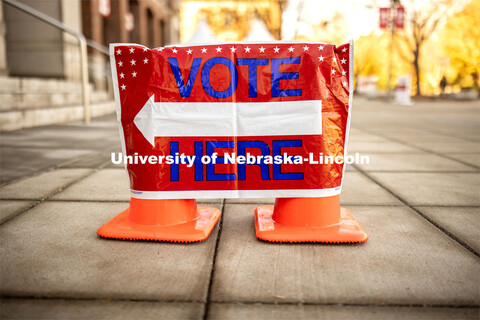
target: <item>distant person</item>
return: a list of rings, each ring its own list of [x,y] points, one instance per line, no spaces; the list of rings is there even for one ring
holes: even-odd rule
[[[439,84],[441,91],[441,97],[445,97],[445,91],[447,84],[447,80],[445,76],[444,75],[440,81],[440,84]]]

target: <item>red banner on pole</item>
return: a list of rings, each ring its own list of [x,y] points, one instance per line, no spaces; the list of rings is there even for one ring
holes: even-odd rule
[[[399,7],[396,9],[395,22],[395,27],[398,29],[403,29],[404,27],[405,15],[405,11],[404,7]]]
[[[379,17],[379,26],[381,29],[385,29],[388,27],[388,23],[391,9],[389,8],[380,8]]]
[[[101,15],[105,18],[109,18],[111,13],[111,4],[110,0],[99,0],[98,5],[99,5],[98,9],[99,9],[100,16]]]
[[[131,12],[127,12],[124,17],[124,23],[125,29],[129,32],[133,31],[134,27],[134,16]]]

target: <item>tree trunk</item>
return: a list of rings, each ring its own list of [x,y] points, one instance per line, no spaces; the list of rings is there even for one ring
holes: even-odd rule
[[[477,92],[477,97],[480,97],[480,90],[479,79],[479,75],[476,71],[471,74],[473,81],[473,86],[474,88]]]
[[[419,60],[420,52],[420,48],[417,44],[417,47],[415,51],[413,52],[414,56],[413,64],[416,78],[416,92],[415,96],[421,96],[420,81],[420,71]]]

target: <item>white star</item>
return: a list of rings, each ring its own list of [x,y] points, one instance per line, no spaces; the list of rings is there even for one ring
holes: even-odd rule
[[[176,54],[178,51],[178,50],[174,48],[173,50],[172,48],[172,53]]]
[[[346,64],[346,60],[344,57],[342,60],[341,58],[341,63],[344,64]]]
[[[207,49],[206,48],[202,48],[201,51],[202,53],[206,53],[207,51]]]
[[[121,61],[118,62],[119,67],[122,67],[123,66],[123,62]]]
[[[346,71],[342,71],[342,75],[346,75]]]
[[[288,48],[289,53],[290,52],[293,52],[294,50],[294,48],[292,46]]]
[[[144,64],[147,64],[148,63],[148,59],[146,58],[143,60]]]
[[[121,50],[119,48],[117,51],[118,56],[119,55],[121,54]]]
[[[251,48],[249,48],[248,45],[245,49],[245,52],[248,53],[249,53]]]
[[[132,59],[130,62],[131,62],[131,65],[135,65],[136,63],[136,61]]]
[[[120,78],[124,78],[124,73],[121,73],[120,76]]]
[[[277,47],[274,48],[274,53],[279,53],[279,50],[281,50]]]
[[[192,49],[188,49],[187,52],[187,54],[192,54],[193,50]]]
[[[345,81],[341,84],[344,84],[342,85],[346,87],[348,85],[347,81]]]
[[[162,47],[157,49],[157,50],[161,52],[165,49]]]
[[[236,48],[232,46],[231,49],[230,47],[231,52],[235,52],[236,50]]]
[[[221,52],[222,50],[222,48],[221,47],[217,47],[216,50],[216,52]]]
[[[342,50],[342,52],[346,52],[347,51],[347,47],[344,47]]]
[[[145,47],[143,50],[143,52],[145,52],[149,49]]]
[[[133,72],[132,75],[134,77],[136,77],[137,73],[135,72]]]
[[[323,56],[319,56],[321,57],[318,57],[319,61],[324,61],[324,57]]]
[[[318,50],[323,50],[324,49],[324,45],[323,47],[322,45],[318,47],[320,49]]]
[[[121,86],[122,90],[125,90],[127,88],[125,87],[127,86],[123,85]]]
[[[334,69],[332,69],[331,73],[334,74],[336,73],[336,70]]]
[[[130,53],[132,53],[134,52],[134,48],[130,48],[129,52],[130,50]]]
[[[265,49],[263,46],[259,48],[259,51],[262,53],[266,52],[265,51]]]
[[[336,62],[336,57],[333,57],[332,60],[332,62]]]
[[[303,46],[304,51],[308,51],[309,49],[308,45],[307,47],[306,45],[304,48]]]

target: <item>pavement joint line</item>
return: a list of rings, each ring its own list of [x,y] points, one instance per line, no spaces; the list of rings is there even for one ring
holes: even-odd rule
[[[225,204],[225,199],[223,199],[221,209],[221,217],[218,223],[218,231],[215,244],[213,257],[212,260],[210,277],[209,282],[207,289],[206,301],[204,305],[204,310],[202,319],[207,320],[209,317],[211,297],[213,289],[213,283],[215,268],[215,266],[218,250],[223,224]]]
[[[2,200],[9,201],[37,201],[50,202],[54,202],[85,203],[128,203],[131,201],[129,200],[82,200],[62,199],[49,199],[45,198],[44,200],[34,199],[16,199],[18,198],[13,199],[9,199],[5,198],[0,200],[4,201]],[[206,203],[205,201],[205,204],[219,204],[217,203]]]
[[[74,158],[67,160],[66,161],[61,163],[58,165],[57,166],[58,168],[62,168],[68,165],[73,163],[78,162],[86,158],[88,158],[92,157],[96,155],[100,155],[101,152],[93,152],[90,154],[85,155],[82,157],[78,158]]]
[[[128,203],[131,201],[129,200],[116,200],[94,199],[87,199],[89,200],[81,199],[48,199],[48,201],[55,202],[77,202],[96,203]]]
[[[28,174],[28,175],[23,176],[7,181],[0,183],[0,187],[2,187],[15,183],[25,180],[29,178],[35,177],[47,172],[55,171],[57,168],[53,166],[52,167],[48,167],[43,169],[38,170]]]
[[[92,169],[92,171],[67,184],[59,189],[56,190],[45,197],[40,199],[33,199],[37,201],[27,210],[25,210],[13,216],[9,219],[1,223],[0,222],[0,226],[1,226],[19,216],[36,207],[42,203],[47,201],[48,200],[52,197],[62,192],[72,185],[81,181],[87,178],[97,172],[98,172],[98,169]],[[51,171],[55,171],[53,170],[48,170]],[[4,199],[2,200],[6,200],[8,199]]]
[[[467,138],[466,138],[462,136],[454,136],[444,133],[436,131],[435,131],[431,129],[422,128],[421,131],[423,131],[439,135],[452,138],[452,137],[456,139],[463,140],[469,142],[473,142],[477,143],[480,142],[473,139]]]
[[[204,304],[206,301],[190,299],[185,300],[165,299],[154,299],[132,298],[122,298],[100,297],[69,297],[55,296],[47,295],[49,296],[35,295],[20,295],[4,294],[0,296],[1,299],[11,299],[18,300],[22,299],[39,300],[54,300],[77,301],[93,301],[116,302],[141,302],[164,303],[187,303]]]
[[[404,204],[355,204],[346,202],[341,202],[341,206],[360,207],[380,207],[378,208],[387,207],[406,207],[406,205]]]
[[[381,136],[366,129],[358,129],[357,127],[358,130],[363,131],[369,134],[375,135],[386,139],[396,143],[402,144],[412,148],[439,156],[459,163],[473,168],[478,170],[480,167],[460,160],[452,157],[450,157],[442,153],[440,153],[430,150],[414,145],[408,143],[397,139],[386,136]],[[457,153],[461,154],[461,151]],[[474,154],[478,154],[476,153],[471,153]]]
[[[4,148],[21,149],[25,149],[26,146],[28,149],[48,150],[56,150],[60,149],[67,150],[87,150],[94,151],[96,150],[87,149],[67,148],[51,147],[47,147],[27,145],[28,146],[22,145],[10,145],[2,144],[1,146],[0,144],[0,148]]]
[[[7,219],[0,223],[0,227],[1,226],[11,220],[20,215],[21,215],[35,207],[42,202],[39,200],[33,200],[34,202],[33,204],[24,209],[19,211],[18,213],[11,216]],[[27,200],[9,199],[2,199],[2,201],[7,201],[5,200],[13,201],[11,200],[20,201],[29,201]]]
[[[424,171],[418,170],[420,171],[410,170],[403,171],[397,170],[365,170],[366,172],[377,173],[446,173],[465,174],[469,174],[476,173],[480,172],[480,168],[474,171],[451,171],[447,170],[429,171]]]
[[[250,301],[234,300],[230,301],[212,300],[210,303],[226,305],[236,304],[247,305],[262,305],[273,306],[277,305],[294,306],[334,306],[357,307],[381,307],[420,308],[453,308],[457,309],[476,308],[480,308],[480,305],[458,304],[426,304],[378,303],[363,303],[321,302],[299,301],[277,301],[273,302],[269,301]],[[165,299],[126,298],[96,297],[71,297],[32,295],[18,295],[4,294],[0,296],[1,299],[21,300],[45,300],[82,301],[116,302],[137,302],[158,303],[205,304],[206,301],[190,299],[185,300]]]
[[[72,169],[70,168],[63,168],[64,166],[77,161],[81,161],[77,158],[73,158],[52,166],[35,171],[24,176],[19,177],[11,180],[0,183],[0,187],[2,187],[15,183],[34,177],[41,175],[41,174],[53,171],[60,169]],[[99,166],[93,167],[85,167],[85,169],[101,169],[105,166],[109,164],[107,163]],[[111,148],[104,149],[103,151],[99,151],[98,153],[107,151],[113,147],[109,147]],[[84,157],[88,157],[88,155],[85,155],[79,159],[83,159]],[[96,152],[91,152],[94,153]]]
[[[362,204],[354,203],[342,202],[341,200],[341,205],[342,207],[346,206],[365,207],[404,207],[407,205],[403,204]],[[257,202],[229,202],[225,204],[228,205],[241,205],[239,204],[246,205],[264,205],[273,206],[274,204],[275,203]]]
[[[130,203],[130,200],[115,200],[95,199],[90,199],[86,200],[80,199],[49,199],[45,201],[54,202],[61,202],[80,203],[78,202],[85,203]],[[198,204],[201,206],[206,205],[216,205],[220,203],[221,202],[202,202]],[[4,200],[13,200],[26,201],[29,199],[1,199]],[[197,203],[199,202],[199,199],[196,199]]]
[[[407,308],[411,307],[420,308],[459,308],[457,309],[466,308],[479,308],[480,305],[476,305],[460,304],[456,305],[440,304],[411,304],[389,303],[353,303],[331,302],[312,302],[298,301],[300,302],[292,301],[277,301],[273,302],[269,301],[262,301],[258,302],[254,301],[217,301],[215,300],[210,303],[229,305],[227,304],[261,305],[289,305],[298,306],[302,305],[309,306],[336,306],[359,307],[403,307]]]
[[[456,139],[459,140],[464,140],[462,141],[458,141],[459,143],[470,142],[478,143],[479,141],[477,140],[456,135],[451,135],[430,130],[423,128],[421,130],[417,129],[418,133],[429,133]],[[367,131],[368,130],[363,127],[357,127],[354,129],[362,130],[371,134],[379,135],[377,134],[379,133],[375,133]],[[380,137],[388,138],[392,138],[388,134],[384,136],[383,135]],[[405,128],[412,129],[412,128],[408,126],[404,126]]]
[[[371,176],[366,172],[362,170],[357,167],[360,172],[369,179],[381,187],[386,191],[403,203],[410,209],[412,210],[445,234],[464,248],[472,253],[478,258],[480,258],[480,253],[473,248],[465,242],[457,237],[434,221],[434,220],[427,216],[414,206],[410,204],[404,199],[400,196],[396,194],[376,179]]]
[[[423,151],[418,150],[417,152],[407,151],[396,151],[392,152],[378,151],[373,152],[357,151],[349,151],[352,153],[366,154],[371,155],[369,154],[380,155],[422,155],[426,153]],[[379,144],[383,144],[380,142],[381,143],[374,142],[370,142],[372,143]],[[351,143],[353,142],[348,142]]]
[[[55,202],[74,202],[97,203],[129,203],[131,200],[118,200],[96,199],[54,199],[47,199],[44,201]],[[369,207],[405,207],[405,204],[373,204],[347,203],[342,202],[342,206]],[[229,202],[224,205],[268,205],[272,206],[275,203],[263,202]],[[451,207],[455,208],[457,207],[476,208],[480,206],[459,206],[437,205],[417,205],[414,207]],[[38,199],[3,198],[2,200],[7,201],[41,201]],[[196,199],[197,203],[201,205],[207,205],[218,204],[222,202],[205,202],[200,199]],[[228,200],[226,198],[221,200]],[[234,199],[236,198],[227,198],[229,199]]]
[[[454,205],[456,206],[450,205],[414,205],[414,207],[420,207],[433,208],[437,207],[442,208],[480,208],[480,206],[470,205]]]
[[[97,151],[93,151],[89,154],[83,156],[79,158],[75,158],[75,157],[59,164],[55,167],[60,168],[66,166],[73,163],[78,162],[84,159],[93,157],[93,156],[97,155],[97,156],[102,154],[103,153],[113,152],[119,148],[116,147],[107,147],[107,148]],[[95,167],[100,169],[108,165],[111,161],[106,161],[106,162],[97,167]]]

